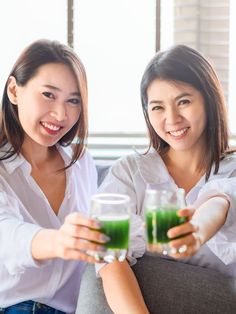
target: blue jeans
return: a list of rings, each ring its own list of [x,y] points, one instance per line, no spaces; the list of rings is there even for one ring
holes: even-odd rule
[[[0,308],[0,314],[46,314],[67,314],[63,312],[55,309],[44,304],[32,301],[25,301],[9,307],[5,308]]]

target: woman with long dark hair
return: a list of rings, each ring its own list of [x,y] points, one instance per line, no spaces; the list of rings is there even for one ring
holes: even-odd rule
[[[101,227],[96,221],[86,218],[89,208],[91,195],[96,192],[97,173],[92,158],[85,149],[84,142],[87,135],[87,83],[85,70],[81,61],[72,49],[56,41],[40,40],[28,46],[17,60],[8,77],[3,94],[0,121],[0,275],[1,279],[0,290],[0,313],[74,313],[78,296],[81,278],[85,262],[94,262],[94,258],[86,254],[86,250],[103,250],[103,244],[108,239],[97,230]],[[73,140],[73,150],[69,148]]]
[[[169,245],[175,249],[172,257],[181,258],[186,262],[217,269],[224,273],[233,274],[233,267],[226,265],[235,261],[235,255],[227,256],[235,226],[236,186],[235,182],[236,170],[236,158],[233,151],[229,149],[226,107],[221,86],[215,71],[209,62],[198,51],[183,45],[177,45],[165,51],[157,53],[150,62],[144,72],[141,83],[141,96],[142,106],[150,140],[150,146],[145,154],[133,154],[119,160],[112,166],[99,191],[128,194],[131,198],[132,222],[130,248],[127,259],[131,264],[145,253],[145,237],[141,227],[144,216],[144,203],[145,189],[149,184],[157,189],[167,189],[175,191],[180,188],[185,190],[187,207],[179,210],[178,215],[187,217],[187,222],[177,227],[170,229],[167,234],[170,240]],[[106,297],[111,308],[114,313],[147,313],[137,282],[127,262],[121,263],[115,263],[98,267],[98,271],[102,279]]]

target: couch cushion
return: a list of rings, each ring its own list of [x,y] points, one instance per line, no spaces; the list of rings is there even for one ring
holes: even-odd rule
[[[137,278],[145,300],[151,314],[195,314],[199,313],[210,314],[231,314],[236,313],[236,282],[234,278],[226,277],[218,272],[213,270],[169,260],[154,256],[144,255],[133,268],[134,272]],[[78,305],[77,313],[90,314],[111,314],[112,312],[109,308],[103,292],[102,283],[100,278],[96,278],[93,265],[88,265],[84,274],[82,281]]]
[[[236,283],[235,278],[227,277],[214,270],[182,263],[176,261],[163,259],[159,257],[150,256],[146,255],[145,258],[141,258],[137,264],[133,268],[143,294],[145,300],[151,313],[168,314],[194,314],[199,313],[210,314],[231,314],[236,313]]]

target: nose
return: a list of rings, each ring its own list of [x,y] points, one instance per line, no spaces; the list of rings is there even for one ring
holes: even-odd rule
[[[53,110],[51,112],[51,116],[55,119],[60,122],[61,121],[67,120],[66,119],[67,117],[66,104],[62,103],[56,103],[54,106]]]
[[[166,124],[171,125],[177,124],[177,123],[181,122],[181,116],[179,111],[177,107],[173,106],[170,106],[170,107],[166,109],[166,114],[165,121],[166,119]]]

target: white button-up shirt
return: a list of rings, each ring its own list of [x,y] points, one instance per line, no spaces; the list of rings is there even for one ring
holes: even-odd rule
[[[160,155],[152,148],[149,153],[144,155],[133,154],[119,160],[112,166],[107,176],[99,189],[99,192],[108,192],[128,194],[131,199],[131,209],[132,211],[131,222],[130,245],[128,258],[131,264],[135,262],[136,258],[140,257],[144,254],[146,245],[144,231],[142,227],[142,222],[144,219],[144,200],[146,185],[150,185],[158,189],[177,189],[178,187],[169,173]],[[226,221],[224,225],[216,235],[204,245],[200,249],[193,257],[184,259],[181,261],[216,269],[226,274],[231,275],[236,277],[236,155],[232,154],[221,160],[219,170],[216,175],[213,174],[214,168],[208,182],[205,182],[205,175],[199,181],[189,192],[186,196],[187,206],[196,207],[204,201],[213,195],[224,193],[228,195],[230,200],[230,206]],[[97,265],[97,272],[103,265]]]
[[[63,223],[66,216],[71,212],[78,211],[87,215],[90,203],[90,196],[96,192],[97,184],[97,173],[91,156],[86,152],[82,158],[66,171],[66,187],[65,196],[57,216],[53,211],[47,199],[37,184],[31,176],[31,166],[21,155],[14,158],[8,159],[0,162],[0,307],[6,307],[27,300],[32,300],[46,304],[67,313],[74,313],[76,306],[79,290],[81,278],[85,263],[81,261],[66,261],[62,259],[54,259],[39,263],[32,258],[31,251],[31,242],[36,233],[42,228],[48,228],[59,229]],[[58,148],[66,164],[69,164],[70,159],[65,150],[59,147]]]

